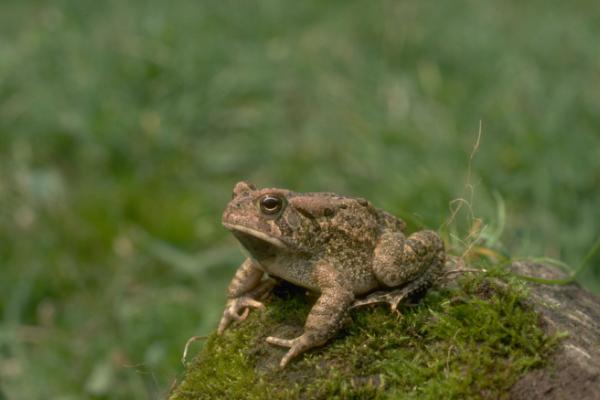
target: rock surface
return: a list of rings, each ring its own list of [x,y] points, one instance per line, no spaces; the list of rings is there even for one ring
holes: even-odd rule
[[[600,296],[589,293],[575,284],[561,286],[530,283],[530,303],[542,316],[545,330],[550,334],[561,333],[567,334],[545,367],[527,372],[510,390],[510,399],[591,399],[600,399]],[[560,271],[548,266],[536,264],[516,263],[512,268],[521,275],[534,276],[546,279],[561,279],[566,276]]]
[[[245,323],[236,327],[223,336],[211,336],[197,358],[189,366],[183,380],[171,394],[171,399],[198,399],[219,397],[238,398],[413,398],[423,399],[444,397],[461,398],[558,399],[600,399],[600,297],[587,292],[575,284],[566,285],[524,284],[501,269],[495,272],[467,276],[430,293],[415,307],[405,307],[402,317],[394,316],[382,307],[356,310],[351,316],[344,334],[322,348],[309,353],[281,371],[277,366],[283,350],[265,344],[264,338],[273,333],[290,338],[300,333],[307,313],[314,299],[306,296],[303,291],[285,289],[270,296],[266,312],[251,314]],[[562,279],[565,275],[555,268],[543,265],[519,263],[511,267],[516,274],[547,279]]]

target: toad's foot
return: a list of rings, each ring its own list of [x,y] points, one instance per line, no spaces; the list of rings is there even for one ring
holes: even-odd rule
[[[284,368],[289,362],[293,358],[311,348],[316,346],[315,345],[306,334],[304,334],[294,339],[283,339],[275,337],[267,337],[266,340],[269,343],[277,346],[286,347],[290,349],[286,354],[281,360],[279,364],[280,368]]]
[[[262,297],[269,292],[271,288],[275,285],[275,281],[272,279],[267,279],[254,289],[246,294],[232,299],[229,299],[226,306],[217,331],[219,335],[223,333],[228,326],[234,321],[240,322],[245,320],[249,314],[250,308],[263,309],[265,308],[264,304],[256,299]]]
[[[396,312],[401,303],[408,298],[423,292],[427,290],[432,285],[433,277],[430,273],[426,273],[414,281],[413,281],[399,288],[389,289],[391,290],[373,292],[364,298],[355,300],[350,307],[351,309],[373,304],[385,303],[389,304],[392,312]]]
[[[247,296],[243,296],[233,299],[229,299],[222,317],[217,331],[219,335],[223,333],[228,326],[234,321],[238,321],[239,322],[245,320],[248,315],[250,308],[264,309],[264,304]]]
[[[409,297],[410,293],[406,288],[402,288],[389,291],[378,291],[370,294],[364,298],[355,300],[353,304],[349,307],[352,309],[364,306],[375,304],[380,304],[385,303],[389,304],[392,312],[396,312],[400,303],[408,297]]]

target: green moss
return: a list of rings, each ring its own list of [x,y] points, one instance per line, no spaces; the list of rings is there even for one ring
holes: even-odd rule
[[[292,337],[300,333],[312,300],[296,289],[280,288],[269,298],[266,312],[252,312],[244,323],[231,329],[222,337],[211,336],[198,356],[189,367],[183,381],[173,393],[171,399],[237,398],[244,399],[333,398],[496,398],[508,389],[525,370],[541,366],[559,339],[543,334],[539,318],[525,302],[526,291],[523,285],[496,271],[476,277],[465,277],[455,288],[432,291],[416,305],[404,307],[402,316],[391,314],[386,307],[374,307],[355,310],[342,333],[323,347],[307,353],[291,363],[286,369],[280,370],[276,365],[286,350],[267,345],[263,340],[270,335]]]

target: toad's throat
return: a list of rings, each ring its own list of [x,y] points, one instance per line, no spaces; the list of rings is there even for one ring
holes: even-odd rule
[[[287,250],[288,246],[281,240],[270,236],[262,232],[244,226],[224,223],[223,225],[233,233],[236,238],[240,243],[252,256],[258,260],[262,260],[273,257],[283,250]]]

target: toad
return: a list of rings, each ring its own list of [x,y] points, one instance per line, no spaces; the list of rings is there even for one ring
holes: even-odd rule
[[[298,193],[283,189],[272,188],[258,189],[246,182],[240,182],[235,185],[232,198],[222,216],[223,226],[230,230],[245,250],[248,256],[238,269],[228,288],[228,300],[217,332],[221,335],[232,322],[244,320],[251,308],[265,308],[258,295],[271,287],[266,275],[278,278],[320,294],[306,320],[303,333],[295,338],[267,337],[267,343],[290,348],[280,362],[282,369],[293,358],[310,349],[324,344],[341,329],[348,311],[354,307],[379,302],[388,302],[394,311],[403,299],[416,293],[425,291],[441,272],[445,262],[444,243],[436,232],[429,230],[418,231],[407,237],[404,222],[392,215],[375,207],[366,199],[347,197],[332,193]]]

